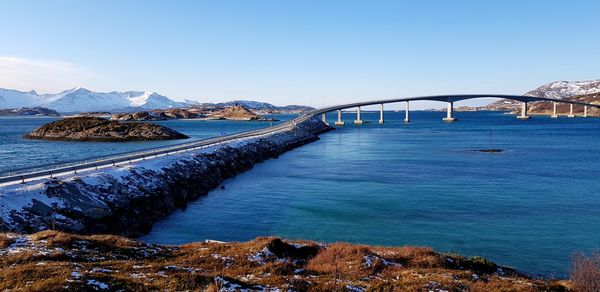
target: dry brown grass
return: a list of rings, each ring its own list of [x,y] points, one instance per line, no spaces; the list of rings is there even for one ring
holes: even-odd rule
[[[0,248],[5,248],[11,245],[15,241],[14,236],[16,235],[7,233],[5,234],[0,234]]]
[[[574,290],[582,292],[595,292],[600,291],[600,254],[597,253],[590,256],[586,256],[582,254],[578,254],[574,256],[572,264],[571,280]]]
[[[453,291],[465,290],[474,291],[543,291],[551,287],[548,283],[515,276],[501,277],[484,271],[496,266],[481,259],[453,256],[461,264],[448,265],[445,260],[450,256],[436,253],[429,247],[377,247],[339,243],[323,246],[313,242],[296,241],[296,246],[275,237],[262,237],[248,242],[216,243],[196,243],[177,246],[155,246],[116,236],[104,235],[87,236],[75,235],[52,231],[46,231],[20,238],[21,249],[8,253],[0,249],[0,289],[35,290],[91,290],[90,280],[108,284],[111,290],[168,290],[217,291],[229,282],[244,288],[263,287],[276,287],[282,290],[307,291],[342,291],[351,286],[376,291],[422,291],[439,289]],[[4,249],[11,245],[16,235],[7,236]],[[477,279],[473,279],[473,274],[479,275]]]

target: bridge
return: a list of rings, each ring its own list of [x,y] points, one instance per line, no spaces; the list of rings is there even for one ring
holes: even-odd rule
[[[135,152],[115,156],[64,164],[46,166],[0,175],[0,186],[22,183],[30,181],[77,173],[81,171],[95,170],[163,156],[197,150],[230,142],[253,138],[257,138],[292,129],[296,124],[301,123],[311,118],[321,115],[324,122],[326,113],[337,111],[337,120],[333,125],[344,126],[341,116],[342,110],[346,109],[357,108],[354,124],[359,125],[364,123],[361,117],[361,107],[373,105],[380,105],[380,114],[379,123],[384,123],[384,104],[397,103],[406,103],[405,116],[405,122],[409,122],[410,101],[439,101],[447,103],[447,113],[443,121],[452,122],[456,120],[453,115],[453,103],[459,101],[480,98],[501,98],[518,101],[522,103],[519,119],[529,119],[528,112],[528,103],[541,101],[552,102],[554,106],[552,117],[558,117],[556,103],[563,103],[570,104],[569,117],[574,117],[573,106],[578,105],[584,107],[583,117],[587,117],[588,107],[600,108],[600,104],[593,104],[581,102],[539,97],[516,95],[479,94],[445,95],[410,97],[369,101],[325,107],[307,112],[292,120],[271,127],[191,142],[161,148]]]
[[[438,101],[447,103],[447,114],[442,120],[448,122],[457,121],[453,114],[454,110],[454,102],[465,100],[481,98],[499,98],[513,100],[521,102],[521,113],[516,118],[525,120],[531,118],[528,114],[528,104],[532,102],[537,102],[544,101],[553,103],[553,111],[552,118],[558,118],[557,103],[563,103],[571,105],[568,117],[575,117],[574,112],[574,105],[584,106],[583,117],[588,117],[588,107],[600,108],[600,104],[594,104],[576,101],[572,101],[550,98],[539,97],[519,95],[479,94],[455,94],[453,95],[440,95],[430,96],[410,97],[359,102],[322,108],[311,111],[306,115],[316,116],[321,114],[324,122],[326,122],[325,118],[325,114],[329,112],[337,111],[338,117],[334,125],[338,126],[342,126],[346,123],[341,119],[341,111],[345,109],[356,108],[356,112],[357,116],[353,123],[359,125],[364,122],[361,118],[361,107],[373,105],[380,105],[380,116],[379,123],[384,123],[384,104],[406,102],[404,122],[409,122],[410,101]]]

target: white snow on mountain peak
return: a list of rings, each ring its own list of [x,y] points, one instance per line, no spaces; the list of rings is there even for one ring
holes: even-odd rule
[[[74,112],[103,111],[115,111],[133,109],[160,109],[186,106],[192,103],[187,102],[178,102],[152,91],[103,92],[95,92],[81,87],[77,87],[54,94],[47,94],[39,95],[35,91],[25,92],[9,89],[0,89],[0,108],[31,107],[36,106],[40,106],[56,110],[63,113]]]
[[[600,80],[592,80],[588,81],[558,81],[549,83],[541,86],[533,90],[526,93],[526,95],[550,98],[566,98],[581,95],[600,93]]]

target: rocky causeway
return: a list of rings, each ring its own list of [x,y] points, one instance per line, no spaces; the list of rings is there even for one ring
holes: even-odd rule
[[[315,118],[296,125],[291,129],[256,138],[249,138],[193,151],[150,159],[129,164],[75,174],[52,179],[45,179],[0,188],[0,231],[28,233],[51,229],[83,234],[106,233],[136,236],[150,231],[154,221],[168,215],[176,209],[185,207],[188,201],[204,196],[212,189],[218,187],[222,181],[250,168],[255,164],[277,156],[291,149],[316,140],[319,134],[332,129]]]

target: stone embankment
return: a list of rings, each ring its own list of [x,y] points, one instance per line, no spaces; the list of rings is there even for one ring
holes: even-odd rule
[[[155,158],[122,166],[118,166],[51,179],[45,179],[18,185],[0,187],[0,230],[21,233],[29,233],[50,229],[83,234],[106,233],[134,236],[148,232],[156,220],[169,214],[178,208],[184,208],[189,200],[193,200],[205,195],[212,189],[217,187],[226,179],[251,168],[255,164],[277,156],[287,151],[318,139],[319,134],[332,129],[316,119],[310,119],[289,130],[275,133],[262,137],[235,141],[194,151]]]

